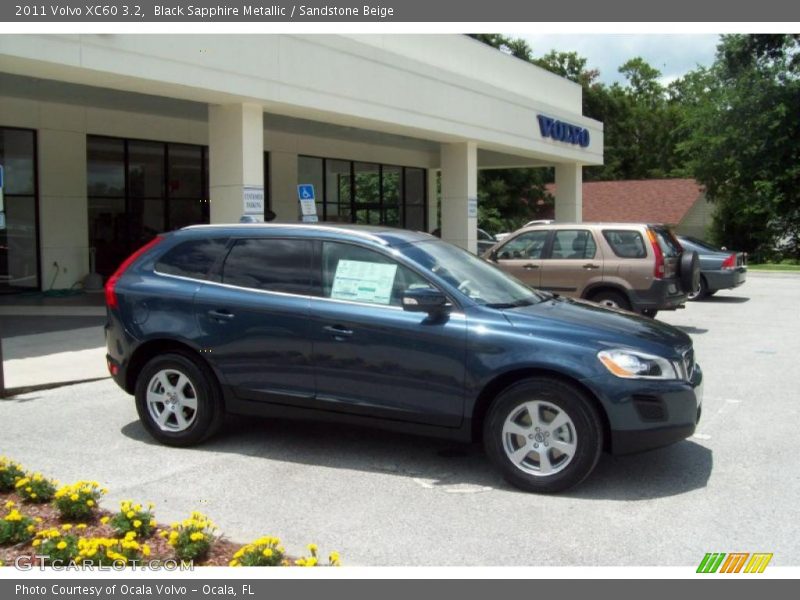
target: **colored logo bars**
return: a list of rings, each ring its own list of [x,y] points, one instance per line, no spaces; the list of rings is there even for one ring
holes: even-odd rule
[[[699,573],[763,573],[773,556],[773,553],[706,553],[695,572]]]

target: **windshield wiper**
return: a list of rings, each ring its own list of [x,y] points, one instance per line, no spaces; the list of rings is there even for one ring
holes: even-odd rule
[[[533,305],[535,302],[530,299],[521,299],[513,302],[507,303],[488,303],[484,306],[491,308],[498,309],[507,309],[516,308]]]

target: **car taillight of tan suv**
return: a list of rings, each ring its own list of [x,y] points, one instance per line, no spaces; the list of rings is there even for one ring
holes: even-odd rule
[[[696,289],[699,278],[699,264],[696,252],[684,251],[672,232],[664,225],[622,223],[549,223],[525,227],[515,232],[482,255],[531,287],[562,295],[590,300],[611,307],[619,308],[653,316],[660,310],[673,310],[684,306],[689,292]]]

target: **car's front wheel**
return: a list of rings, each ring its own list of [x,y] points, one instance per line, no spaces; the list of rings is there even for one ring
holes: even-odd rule
[[[595,467],[602,450],[603,430],[599,415],[585,392],[573,385],[556,379],[537,377],[521,381],[503,391],[494,401],[484,424],[484,445],[488,455],[507,480],[514,485],[527,491],[546,493],[559,492],[576,485],[585,479]]]
[[[213,373],[197,359],[181,353],[169,353],[152,358],[143,368],[136,381],[135,396],[138,415],[146,430],[159,442],[174,446],[188,446],[196,444],[211,436],[219,429],[224,417],[223,403]]]

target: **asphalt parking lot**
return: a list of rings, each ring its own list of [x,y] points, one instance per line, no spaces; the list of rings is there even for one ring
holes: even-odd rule
[[[703,418],[694,438],[664,449],[627,457],[604,457],[589,480],[573,491],[559,496],[539,496],[516,491],[495,474],[479,447],[326,424],[231,419],[221,435],[197,449],[179,450],[156,445],[139,425],[132,400],[108,380],[29,394],[0,402],[0,452],[66,482],[82,478],[97,479],[112,490],[104,505],[113,509],[121,498],[156,502],[158,520],[170,522],[197,508],[208,513],[232,540],[244,542],[263,534],[280,535],[290,552],[299,553],[307,542],[316,542],[322,551],[339,550],[348,565],[697,565],[706,552],[773,552],[773,565],[800,566],[800,546],[795,525],[800,521],[800,463],[797,458],[800,395],[795,381],[800,350],[800,276],[750,273],[743,287],[658,317],[690,333],[706,377]]]

